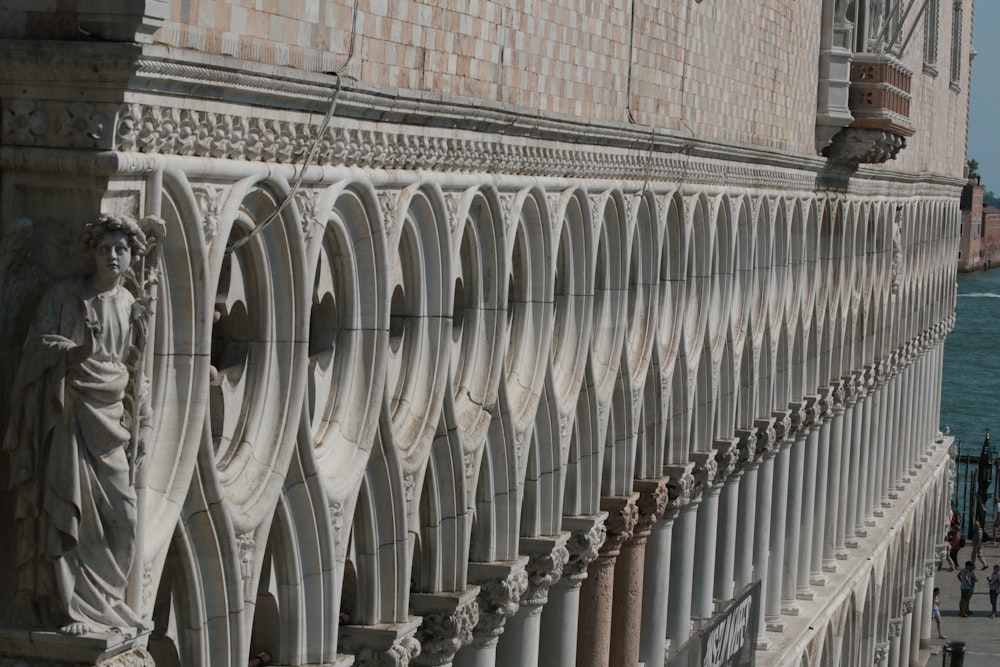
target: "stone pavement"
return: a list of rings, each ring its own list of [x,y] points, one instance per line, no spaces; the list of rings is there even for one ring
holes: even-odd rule
[[[963,618],[958,615],[960,587],[956,572],[948,570],[949,564],[945,564],[944,568],[936,573],[935,585],[941,588],[942,631],[949,641],[960,641],[966,644],[964,667],[997,667],[1000,663],[1000,614],[994,619],[989,618],[991,607],[986,579],[994,564],[1000,564],[1000,543],[986,543],[983,549],[983,556],[989,567],[986,571],[977,563],[977,583],[970,606],[971,616]],[[936,629],[932,624],[932,636],[927,667],[938,667],[943,664],[942,648],[946,641],[936,638]],[[968,545],[959,552],[959,562],[963,565],[972,555],[972,547]]]

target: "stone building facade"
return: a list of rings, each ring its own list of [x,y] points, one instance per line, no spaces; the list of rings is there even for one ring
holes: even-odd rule
[[[918,13],[901,0],[720,2],[410,1],[69,0],[7,4],[0,12],[0,213],[6,348],[1,417],[10,419],[10,377],[38,289],[77,270],[76,238],[83,222],[100,211],[163,219],[155,313],[144,361],[152,397],[152,438],[138,478],[140,546],[129,595],[152,629],[138,636],[70,639],[3,629],[0,653],[52,664],[72,644],[90,663],[209,665],[455,665],[459,666],[719,664],[741,650],[766,665],[911,665],[930,636],[930,598],[953,478],[949,442],[937,431],[943,342],[953,323],[973,1],[928,1]]]
[[[991,268],[1000,265],[1000,209],[989,205],[984,205],[984,189],[981,184],[971,181],[963,188],[961,202],[961,217],[958,271],[969,272]]]

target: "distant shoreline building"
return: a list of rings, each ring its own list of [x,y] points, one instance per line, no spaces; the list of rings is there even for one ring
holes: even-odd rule
[[[141,549],[131,572],[130,600],[151,626],[148,633],[79,638],[25,630],[10,603],[12,547],[0,558],[0,662],[207,666],[242,665],[674,666],[734,664],[906,667],[917,661],[931,638],[931,595],[948,515],[953,472],[952,439],[938,432],[943,343],[952,328],[966,144],[973,1],[884,1],[632,2],[147,0],[126,2],[7,3],[0,13],[0,236],[5,355],[0,386],[8,392],[40,285],[78,270],[80,224],[100,211],[164,219],[155,316],[143,365],[153,408],[151,442],[137,486]],[[5,515],[0,534],[10,545],[23,538]],[[9,421],[10,397],[3,393],[0,418]]]
[[[1000,209],[990,205],[983,205],[984,188],[977,182],[969,181],[962,190],[961,210],[960,242],[958,260],[958,271],[963,272],[970,272],[988,269],[1000,265]]]

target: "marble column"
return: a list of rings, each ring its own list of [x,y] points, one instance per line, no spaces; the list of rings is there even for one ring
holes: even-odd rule
[[[715,483],[718,470],[718,466],[714,452],[692,452],[689,457],[696,462],[694,473],[696,484],[702,491],[701,503],[698,508],[696,523],[694,560],[692,589],[691,610],[692,618],[702,621],[711,618],[714,613],[713,595],[714,589],[714,569],[716,554],[719,498],[722,488]]]
[[[608,513],[606,523],[607,539],[588,569],[588,575],[581,588],[580,599],[579,631],[577,637],[577,666],[582,667],[607,667],[610,659],[615,566],[623,544],[630,540],[638,519],[637,492],[627,496],[603,497],[601,501],[601,510]]]
[[[694,487],[693,463],[678,465],[666,465],[663,470],[667,477],[668,505],[661,520],[653,525],[645,553],[644,584],[642,615],[643,631],[640,638],[640,660],[647,665],[662,665],[670,647],[667,625],[671,594],[670,583],[673,570],[672,545],[675,522],[680,510],[690,502]]]
[[[409,665],[420,654],[421,646],[415,634],[422,621],[420,618],[412,618],[406,622],[397,624],[383,624],[370,626],[356,625],[341,625],[338,634],[338,642],[341,650],[355,657],[354,665],[358,667],[384,667],[396,665]]]
[[[782,604],[782,584],[785,567],[787,512],[789,492],[789,471],[791,456],[791,444],[778,438],[776,429],[776,437],[780,443],[774,464],[770,528],[770,555],[768,567],[766,603],[765,616],[768,630],[779,632],[784,631],[784,625],[780,619]]]
[[[923,599],[922,608],[923,610],[920,637],[920,644],[921,650],[929,647],[931,639],[936,633],[931,616],[933,597],[933,589],[935,585],[936,560],[927,560],[924,564],[924,573]]]
[[[835,569],[832,544],[833,528],[828,524],[835,524],[838,499],[839,457],[835,463],[830,444],[831,425],[829,421],[831,404],[827,394],[829,390],[825,390],[816,401],[817,445],[817,467],[815,476],[811,558],[809,573],[809,586],[825,586],[824,565],[825,547],[829,542],[830,566]]]
[[[874,657],[874,664],[878,667],[888,667],[888,662],[890,649],[889,642],[880,643],[875,646]]]
[[[841,505],[838,515],[838,559],[847,557],[844,550],[855,537],[859,471],[860,459],[860,443],[855,431],[855,417],[860,418],[860,409],[853,376],[846,376],[842,384],[843,392],[843,416],[840,441],[845,449],[844,456],[845,465],[841,480]],[[860,427],[856,430],[860,433]]]
[[[529,585],[526,567],[528,558],[524,556],[513,562],[469,562],[468,567],[468,582],[479,586],[479,593],[476,599],[479,609],[479,619],[472,631],[472,642],[460,649],[455,656],[454,663],[455,667],[493,667],[497,662],[497,645],[508,621],[518,612],[522,595]],[[533,642],[537,645],[537,632]]]
[[[805,438],[795,435],[795,439],[790,448],[789,470],[786,480],[786,496],[777,496],[786,506],[785,526],[781,547],[784,553],[781,575],[781,614],[798,616],[799,610],[796,600],[798,581],[798,565],[803,546],[801,536],[804,494],[806,447]]]
[[[821,571],[834,573],[837,569],[836,559],[838,548],[843,548],[843,536],[841,530],[842,493],[846,492],[847,481],[844,474],[844,469],[849,463],[849,452],[842,441],[843,429],[843,413],[842,396],[839,383],[830,386],[825,401],[826,417],[821,435],[821,449],[825,448],[828,460],[826,511],[820,556],[821,560]]]
[[[908,667],[914,667],[919,664],[919,660],[921,647],[921,637],[923,632],[924,618],[925,613],[924,604],[924,580],[922,576],[922,571],[918,566],[918,576],[914,584],[915,596],[912,602],[912,616],[910,640],[909,658]]]
[[[909,667],[911,656],[912,634],[914,618],[913,609],[913,598],[904,598],[902,601],[902,624],[900,644],[900,654],[897,663],[898,667]]]
[[[771,586],[770,572],[772,567],[770,560],[772,517],[774,507],[773,496],[776,462],[778,450],[773,423],[768,420],[758,420],[755,424],[758,462],[757,494],[754,519],[755,529],[753,543],[753,578],[765,581],[760,589],[761,601],[756,640],[757,650],[767,650],[770,644],[765,634],[769,624],[780,622],[780,597],[776,610],[777,614],[770,614]]]
[[[741,554],[736,551],[737,528],[739,517],[739,501],[742,471],[736,467],[741,458],[740,438],[716,441],[715,447],[717,454],[718,469],[715,485],[721,487],[718,515],[716,554],[714,558],[713,597],[717,604],[723,604],[734,599],[735,569],[737,560],[750,560],[750,553]]]
[[[556,536],[531,538],[521,537],[519,543],[520,552],[527,558],[525,588],[520,599],[520,606],[515,615],[507,621],[505,631],[499,642],[496,664],[500,667],[513,667],[539,664],[539,655],[541,640],[541,616],[547,602],[550,588],[559,580],[570,557],[566,545],[570,537],[568,532]]]
[[[899,665],[901,646],[902,622],[902,618],[895,618],[889,620],[889,648],[887,660],[887,664],[895,667]]]
[[[869,507],[868,478],[875,473],[871,468],[869,455],[873,447],[871,436],[872,431],[871,427],[873,408],[874,392],[869,389],[863,399],[859,402],[861,413],[861,420],[855,420],[855,430],[860,446],[859,455],[858,498],[856,506],[855,523],[855,535],[860,538],[868,535],[865,520]]]
[[[420,654],[414,658],[412,664],[429,667],[446,667],[452,665],[455,656],[459,649],[473,642],[473,630],[479,622],[479,607],[477,599],[480,590],[478,586],[470,586],[462,591],[430,594],[410,593],[410,606],[412,613],[422,617],[422,621],[415,635],[421,646]]]
[[[696,531],[696,521],[700,499],[700,495],[683,506],[674,522],[673,533],[671,540],[671,566],[669,578],[670,597],[668,601],[667,638],[670,643],[670,654],[674,654],[687,642],[691,631],[691,611]]]
[[[614,571],[614,586],[611,631],[610,665],[635,666],[639,661],[644,593],[644,568],[647,543],[653,527],[665,511],[668,501],[667,478],[650,480],[634,480],[633,490],[638,493],[637,505],[638,517],[631,539],[623,543]],[[650,631],[665,636],[665,626]]]
[[[548,600],[543,609],[541,620],[541,633],[538,665],[561,667],[572,667],[576,665],[577,632],[580,603],[580,591],[591,563],[598,555],[599,550],[606,540],[605,513],[591,516],[563,517],[562,528],[571,535],[566,544],[568,559],[560,578],[548,591]]]
[[[739,481],[738,494],[736,500],[737,513],[734,567],[733,571],[734,583],[734,593],[743,590],[753,582],[755,557],[754,552],[754,542],[756,530],[758,485],[760,464],[756,447],[757,435],[755,430],[737,431],[740,438],[742,476]]]
[[[810,584],[813,558],[814,532],[822,536],[822,521],[817,522],[815,513],[817,505],[822,503],[817,500],[817,474],[819,467],[819,430],[816,424],[816,396],[808,396],[803,408],[806,415],[802,430],[804,438],[800,436],[798,446],[803,447],[805,461],[802,485],[799,550],[797,566],[795,595],[797,599],[814,600],[815,594]]]

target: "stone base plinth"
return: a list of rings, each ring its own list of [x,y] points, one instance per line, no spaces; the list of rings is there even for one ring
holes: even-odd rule
[[[26,666],[39,667],[154,667],[155,663],[145,647],[146,634],[137,638],[129,638],[117,633],[95,634],[72,636],[52,631],[40,631],[6,628],[0,628],[0,667]]]

